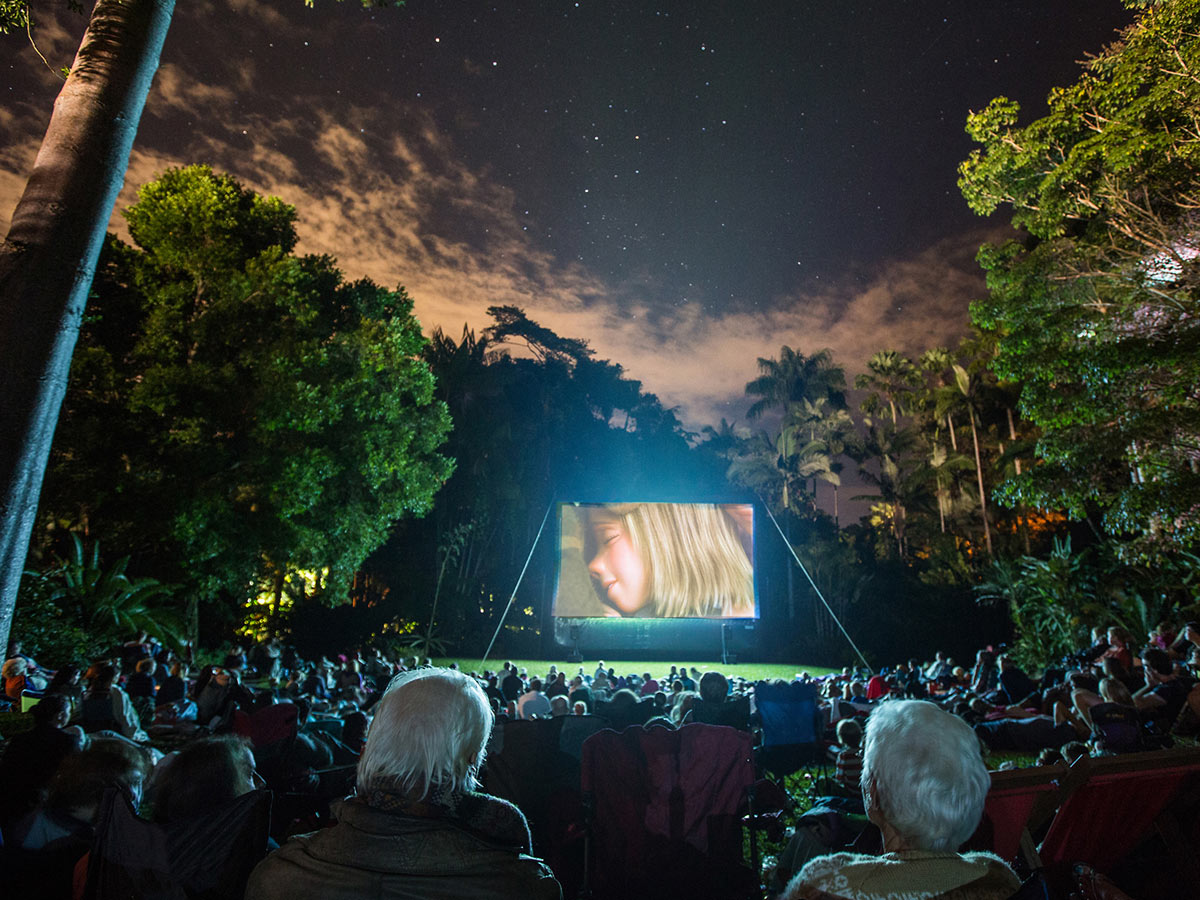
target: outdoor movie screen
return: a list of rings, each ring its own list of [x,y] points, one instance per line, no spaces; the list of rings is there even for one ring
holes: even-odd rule
[[[693,618],[757,618],[757,608],[753,564],[753,506],[749,504],[677,503],[631,503],[611,504],[565,503],[559,505],[559,570],[552,615],[560,617]]]

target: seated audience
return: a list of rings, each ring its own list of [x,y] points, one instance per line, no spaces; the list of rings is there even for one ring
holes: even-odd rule
[[[1175,672],[1174,665],[1165,651],[1155,647],[1148,647],[1141,652],[1145,685],[1133,695],[1136,706],[1143,711],[1143,715],[1167,728],[1174,722],[1186,702],[1192,686],[1190,679]]]
[[[158,706],[163,706],[183,700],[186,695],[185,665],[181,660],[177,660],[170,666],[169,675],[158,685],[156,700]]]
[[[1075,690],[1073,700],[1081,715],[1091,728],[1099,749],[1113,753],[1127,752],[1141,748],[1141,721],[1139,712],[1127,687],[1120,680],[1106,677],[1100,681],[1098,693],[1094,694],[1085,690]]]
[[[154,676],[157,670],[157,662],[151,657],[147,656],[136,663],[135,671],[127,680],[125,689],[130,698],[142,724],[147,726],[153,723],[155,709],[157,705],[157,684]]]
[[[356,797],[336,806],[337,825],[293,839],[257,866],[247,887],[246,900],[312,896],[332,900],[371,897],[432,897],[561,898],[561,890],[549,869],[531,854],[531,837],[525,818],[514,805],[474,790],[493,721],[486,695],[475,680],[447,669],[426,668],[397,676],[377,704],[375,717],[359,767]]]
[[[18,639],[10,639],[7,652],[4,659],[21,658],[25,663],[25,674],[28,689],[35,691],[43,691],[55,673],[54,670],[49,670],[42,668],[31,655],[23,652],[22,642]]]
[[[69,701],[64,695],[55,694],[44,697],[31,711],[35,724],[32,730],[16,734],[7,742],[0,763],[0,829],[4,829],[12,823],[31,812],[43,798],[44,791],[63,760],[81,749],[79,729],[64,730],[70,715]]]
[[[632,725],[641,725],[654,715],[654,705],[651,698],[640,699],[633,691],[626,688],[616,691],[610,700],[597,704],[596,711],[598,715],[607,718],[612,728],[620,731]]]
[[[572,704],[581,703],[590,711],[594,702],[594,696],[592,691],[584,681],[582,676],[577,675],[572,681],[570,686],[569,697]]]
[[[248,740],[230,734],[202,739],[187,746],[172,757],[164,758],[153,784],[153,821],[160,823],[176,822],[217,810],[258,786],[255,770],[255,759]]]
[[[147,763],[145,752],[128,742],[95,740],[90,748],[65,757],[50,783],[47,797],[44,803],[4,834],[6,843],[28,850],[43,850],[76,847],[81,857],[91,845],[94,822],[106,788],[118,788],[126,794],[135,808],[140,804]]]
[[[91,733],[102,731],[113,731],[134,741],[145,742],[148,738],[140,723],[140,719],[129,696],[115,684],[118,672],[113,664],[105,662],[93,666],[89,672],[90,682],[82,703],[81,722],[84,731]]]
[[[56,694],[63,696],[67,701],[71,719],[76,718],[81,706],[83,695],[83,688],[81,682],[82,673],[78,665],[68,664],[59,667],[47,686],[44,696]]]
[[[840,789],[855,796],[859,795],[862,764],[860,749],[864,730],[857,720],[850,718],[839,720],[836,730],[839,747],[835,759],[835,768],[834,781]]]
[[[0,676],[3,680],[4,696],[11,701],[18,702],[27,687],[33,687],[27,683],[26,674],[29,666],[23,657],[13,657],[6,660],[0,668]]]
[[[700,700],[693,702],[691,713],[691,721],[700,723],[730,726],[745,731],[749,730],[750,707],[748,698],[744,696],[730,697],[728,680],[719,672],[705,672],[699,681]]]
[[[867,723],[861,786],[869,819],[882,831],[884,854],[878,857],[839,852],[809,861],[785,890],[784,898],[814,898],[822,892],[857,900],[879,900],[901,896],[917,900],[951,894],[973,900],[1005,900],[1021,885],[1016,875],[1001,859],[989,853],[957,853],[957,848],[971,836],[981,819],[990,779],[970,726],[928,701],[896,701],[877,705]]]
[[[521,695],[518,699],[518,714],[521,719],[530,719],[550,716],[552,711],[549,698],[542,691],[542,683],[540,679],[534,678],[529,681],[529,690]]]
[[[1003,700],[1007,705],[1014,706],[1039,705],[1040,699],[1037,695],[1038,687],[1036,682],[1006,654],[1001,654],[998,659],[999,669],[999,686],[1003,696]]]

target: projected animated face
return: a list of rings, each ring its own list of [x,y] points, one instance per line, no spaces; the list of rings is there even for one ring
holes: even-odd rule
[[[633,544],[620,516],[601,510],[594,510],[590,516],[592,535],[596,548],[595,555],[588,564],[589,573],[598,583],[607,602],[623,616],[633,616],[644,610],[649,601],[648,582],[645,563]]]

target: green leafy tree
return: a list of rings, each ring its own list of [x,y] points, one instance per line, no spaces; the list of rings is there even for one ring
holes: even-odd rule
[[[239,596],[264,581],[282,584],[290,571],[329,570],[322,583],[329,599],[344,596],[347,580],[402,516],[425,513],[452,465],[437,452],[451,425],[445,405],[434,398],[434,378],[421,356],[425,343],[404,290],[388,291],[368,281],[346,282],[329,257],[293,255],[295,210],[275,198],[262,197],[204,166],[171,170],[143,189],[126,215],[136,248],[110,239],[66,403],[44,502],[46,520],[89,526],[126,551],[152,558],[160,571],[210,597],[223,590]]]
[[[66,76],[28,182],[0,250],[0,380],[7,392],[0,408],[0,486],[0,641],[6,640],[58,416],[67,387],[70,364],[111,213],[123,181],[131,148],[173,13],[174,0],[97,0],[75,59]],[[28,4],[0,3],[0,33],[28,22]]]
[[[1021,410],[1040,430],[1036,465],[1009,479],[999,493],[1007,502],[1062,509],[1079,518],[1098,512],[1110,533],[1126,536],[1128,552],[1161,556],[1200,542],[1200,310],[1197,306],[1200,265],[1196,210],[1200,209],[1200,4],[1194,0],[1130,3],[1141,12],[1117,41],[1086,62],[1077,82],[1051,92],[1047,114],[1022,125],[1018,104],[1001,96],[968,119],[967,131],[981,145],[960,168],[960,186],[971,208],[983,215],[1009,205],[1014,225],[1028,233],[1026,241],[983,247],[978,258],[988,274],[989,295],[972,306],[973,322],[1000,338],[994,369],[999,378],[1022,382]]]

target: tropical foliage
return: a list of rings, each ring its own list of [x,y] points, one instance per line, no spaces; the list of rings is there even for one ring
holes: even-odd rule
[[[994,369],[999,376],[1021,381],[1021,412],[1038,427],[1037,464],[1007,479],[999,494],[1006,502],[1065,509],[1076,519],[1093,515],[1136,556],[1160,557],[1200,542],[1200,338],[1197,292],[1200,278],[1197,214],[1200,203],[1200,2],[1167,0],[1156,3],[1128,3],[1143,12],[1118,40],[1087,61],[1077,82],[1050,93],[1048,114],[1022,125],[1019,104],[1000,96],[968,119],[968,132],[981,145],[961,167],[960,185],[971,208],[984,215],[1006,205],[1025,238],[983,248],[978,258],[988,274],[989,295],[973,306],[973,322],[999,337]]]
[[[1051,552],[1044,559],[1030,556],[996,561],[983,581],[974,588],[981,603],[1004,605],[1010,612],[1015,629],[1013,652],[1023,664],[1035,667],[1055,664],[1091,643],[1089,629],[1118,623],[1128,629],[1140,643],[1162,624],[1172,628],[1196,611],[1195,587],[1200,574],[1200,558],[1184,553],[1166,565],[1147,567],[1123,563],[1112,543],[1074,551],[1070,539],[1055,540]]]
[[[130,557],[124,556],[107,568],[101,562],[99,541],[89,547],[77,534],[71,534],[71,553],[55,559],[53,566],[41,572],[27,571],[21,587],[21,596],[15,620],[21,636],[29,651],[54,663],[89,659],[103,654],[143,631],[166,645],[179,649],[183,638],[183,624],[172,601],[176,589],[150,578],[131,578],[126,572]]]

